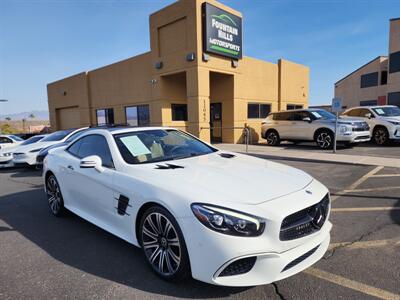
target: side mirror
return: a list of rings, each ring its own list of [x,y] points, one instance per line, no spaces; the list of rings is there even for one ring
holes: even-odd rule
[[[86,158],[81,159],[80,164],[80,168],[93,168],[97,171],[101,173],[105,170],[104,169],[102,165],[102,160],[99,156],[95,155],[91,155],[93,156],[84,157]]]
[[[306,117],[302,119],[304,122],[308,122],[311,123],[311,121],[312,121],[310,117]]]
[[[372,118],[372,114],[370,113],[366,113],[365,116],[366,118],[371,119]]]

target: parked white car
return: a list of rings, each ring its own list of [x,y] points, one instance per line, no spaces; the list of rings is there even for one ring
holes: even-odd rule
[[[15,147],[20,144],[24,141],[23,139],[17,136],[13,135],[0,135],[0,149],[3,149]]]
[[[55,144],[63,142],[73,135],[77,134],[81,131],[87,129],[87,127],[83,128],[63,130],[52,133],[47,136],[41,140],[39,142],[19,147],[13,151],[13,163],[18,166],[18,165],[27,166],[32,166],[36,165],[36,158],[40,150]]]
[[[5,149],[0,149],[0,164],[3,165],[9,164],[12,162],[13,158],[13,152],[18,150],[17,149],[20,147],[22,147],[36,143],[43,139],[46,135],[35,135],[28,139],[23,141],[23,142],[17,144],[13,147],[3,148]]]
[[[44,173],[45,190],[51,212],[56,216],[62,215],[67,209],[109,232],[143,249],[145,259],[153,270],[164,279],[179,280],[188,276],[212,284],[228,286],[249,286],[265,284],[291,276],[307,268],[319,260],[327,250],[330,240],[331,224],[328,220],[330,208],[330,196],[326,187],[306,173],[288,166],[249,156],[221,151],[180,130],[161,128],[114,128],[110,129],[94,129],[86,132],[68,146],[50,150],[44,161]]]
[[[400,108],[396,106],[387,105],[385,106],[367,106],[350,108],[343,113],[344,118],[345,117],[357,118],[363,120],[369,124],[370,128],[371,135],[374,142],[379,145],[383,145],[388,143],[392,140],[400,140]]]
[[[334,139],[336,115],[322,109],[301,109],[297,110],[283,111],[270,113],[262,123],[261,135],[266,140],[268,145],[275,146],[280,144],[283,140],[296,142],[309,141],[314,141],[322,149],[329,149],[333,147]],[[357,143],[369,141],[370,137],[369,127],[367,123],[358,119],[338,119],[338,125],[337,142],[350,146]]]

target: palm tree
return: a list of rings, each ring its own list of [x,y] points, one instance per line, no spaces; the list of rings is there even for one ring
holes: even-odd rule
[[[35,116],[32,112],[28,117],[28,118],[33,119],[35,118]]]

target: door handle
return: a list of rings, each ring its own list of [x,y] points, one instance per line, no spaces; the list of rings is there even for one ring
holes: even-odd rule
[[[70,164],[67,168],[71,170],[75,170],[74,169]]]

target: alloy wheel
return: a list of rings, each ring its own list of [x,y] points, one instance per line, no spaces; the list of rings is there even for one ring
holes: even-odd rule
[[[275,145],[277,143],[278,139],[278,137],[276,133],[274,132],[270,132],[268,135],[266,141],[267,139],[267,144],[271,145]]]
[[[326,132],[322,132],[318,134],[317,139],[317,143],[319,147],[323,149],[327,149],[331,147],[332,143],[332,138],[330,134]]]
[[[170,220],[162,214],[157,212],[155,212],[148,215],[143,222],[142,231],[142,244],[145,254],[153,269],[164,276],[170,276],[177,272],[181,261],[181,246],[177,232]]]
[[[61,194],[59,186],[54,176],[53,175],[48,178],[46,186],[46,191],[49,204],[51,211],[56,215],[59,213],[62,206]]]
[[[377,129],[374,134],[374,138],[375,142],[379,145],[382,145],[386,143],[387,141],[387,134],[385,130],[383,129]]]

